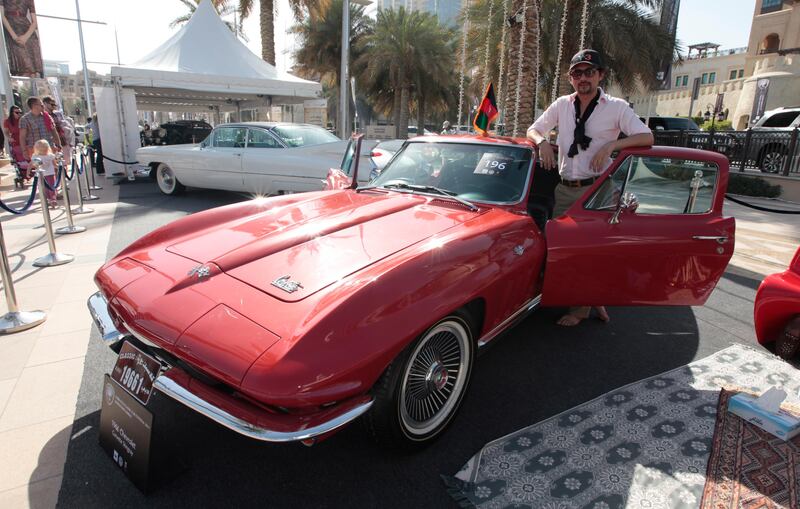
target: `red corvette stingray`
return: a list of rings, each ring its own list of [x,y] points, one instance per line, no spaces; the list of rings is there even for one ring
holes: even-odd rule
[[[727,265],[734,248],[734,220],[721,214],[728,177],[728,159],[713,152],[659,146],[625,151],[565,215],[547,223],[546,236],[531,216],[543,211],[536,189],[534,148],[524,139],[441,136],[410,139],[369,186],[355,188],[360,139],[352,140],[340,170],[332,170],[328,180],[332,190],[254,200],[193,214],[159,229],[131,244],[96,273],[99,290],[88,303],[105,340],[115,347],[127,339],[159,359],[163,368],[155,384],[158,390],[232,430],[263,441],[313,443],[361,416],[369,431],[380,440],[397,444],[425,444],[438,437],[453,419],[468,388],[476,352],[539,305],[703,305]]]

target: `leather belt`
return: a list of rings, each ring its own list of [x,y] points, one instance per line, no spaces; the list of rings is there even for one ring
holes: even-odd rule
[[[598,177],[591,177],[586,179],[578,180],[573,180],[561,179],[560,184],[570,187],[581,187],[588,186],[592,184],[596,181]]]

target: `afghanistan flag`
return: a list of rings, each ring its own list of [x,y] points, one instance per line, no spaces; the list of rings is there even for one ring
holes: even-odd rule
[[[475,128],[482,136],[486,136],[491,123],[498,115],[498,110],[494,91],[493,84],[490,82],[486,90],[477,113],[472,124]]]

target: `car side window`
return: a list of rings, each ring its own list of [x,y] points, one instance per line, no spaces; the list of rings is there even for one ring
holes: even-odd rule
[[[248,135],[247,148],[281,148],[281,145],[277,141],[267,130],[261,129],[248,129]]]
[[[719,170],[716,164],[708,162],[647,156],[628,156],[612,175],[604,181],[585,204],[585,209],[598,210],[615,210],[623,193],[633,193],[639,202],[636,215],[656,215],[699,214],[711,211]]]
[[[762,125],[762,127],[789,127],[797,117],[800,112],[793,111],[787,112],[777,113],[766,119]]]
[[[229,127],[219,127],[214,132],[214,146],[220,148],[244,148],[247,131],[247,128]]]

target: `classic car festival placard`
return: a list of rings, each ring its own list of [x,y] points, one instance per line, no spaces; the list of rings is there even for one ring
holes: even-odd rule
[[[147,405],[152,392],[152,387],[161,367],[158,361],[130,343],[125,341],[120,351],[118,359],[110,376],[124,388],[143,405]]]

